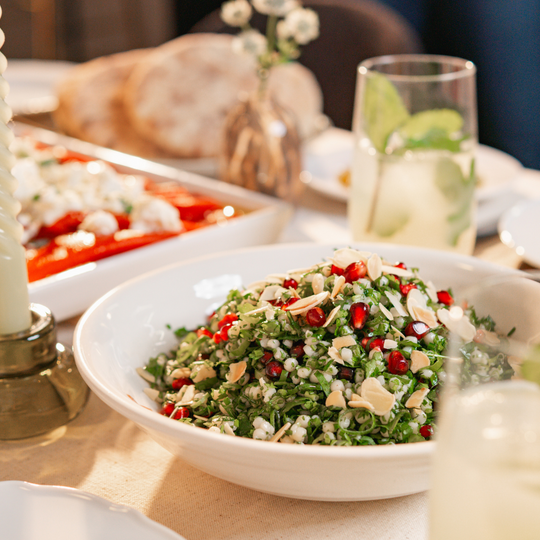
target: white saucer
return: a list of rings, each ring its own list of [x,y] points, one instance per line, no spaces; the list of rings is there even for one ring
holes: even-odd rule
[[[39,485],[17,481],[0,482],[0,507],[1,537],[10,540],[76,540],[89,539],[142,540],[185,540],[184,538],[167,528],[151,520],[138,511],[125,506],[112,503],[102,498],[73,488]]]
[[[514,249],[518,255],[522,257],[524,261],[533,266],[540,268],[540,198],[522,201],[515,205],[505,212],[499,222],[498,229],[501,241],[506,245]]]

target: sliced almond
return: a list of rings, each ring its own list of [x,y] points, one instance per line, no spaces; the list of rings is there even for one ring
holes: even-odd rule
[[[314,294],[318,294],[324,291],[324,287],[325,279],[323,275],[319,273],[315,273],[313,276],[312,283],[312,287]]]
[[[393,326],[390,326],[390,327],[394,334],[397,334],[399,337],[404,338],[405,338],[405,335],[398,329]]]
[[[270,285],[264,289],[260,296],[259,301],[267,301],[274,300],[282,296],[283,293],[288,290],[280,285]]]
[[[332,391],[328,396],[325,403],[326,407],[334,406],[339,407],[344,409],[347,408],[346,402],[342,392],[340,391]]]
[[[244,374],[246,370],[247,366],[246,361],[242,361],[235,363],[230,364],[229,369],[229,373],[227,374],[227,378],[228,382],[233,383],[237,382]]]
[[[438,302],[437,290],[433,283],[429,280],[426,284],[426,292],[431,300],[436,303]]]
[[[296,302],[288,306],[281,308],[286,311],[290,311],[292,314],[297,315],[301,314],[318,305],[325,301],[329,296],[329,291],[325,291],[318,294],[303,298]]]
[[[362,382],[360,395],[365,400],[371,403],[374,407],[373,412],[377,415],[381,416],[389,412],[393,408],[395,401],[395,396],[383,387],[379,380],[373,377],[369,377]]]
[[[391,321],[395,319],[394,318],[391,312],[381,303],[379,303],[379,308],[383,314],[387,317],[387,319]]]
[[[338,350],[344,347],[348,347],[356,345],[357,343],[355,339],[352,335],[345,335],[347,336],[343,336],[335,338],[332,341],[333,346]]]
[[[409,313],[412,317],[411,309],[415,307],[421,307],[425,309],[427,308],[427,301],[425,297],[419,289],[413,288],[407,293],[406,303]]]
[[[405,407],[410,408],[419,408],[422,404],[425,398],[429,392],[429,388],[422,388],[415,391],[409,398],[405,404]]]
[[[391,291],[385,291],[385,294],[389,300],[400,316],[404,317],[408,315],[401,303],[401,298],[399,294],[390,292]]]
[[[426,354],[422,352],[414,349],[411,353],[411,363],[410,368],[413,373],[417,373],[419,370],[429,366],[430,364],[430,359]]]
[[[374,407],[371,403],[360,396],[356,394],[352,393],[351,400],[348,402],[348,406],[352,408],[363,408],[367,409],[371,411],[374,411]]]
[[[193,378],[192,379],[194,383],[197,383],[210,378],[216,377],[216,371],[211,367],[204,364],[199,368],[197,368]]]
[[[377,279],[382,275],[382,262],[380,256],[374,252],[367,262],[367,273],[371,280],[375,281]]]
[[[381,269],[383,273],[388,274],[394,275],[402,277],[411,277],[414,275],[411,271],[399,267],[395,267],[390,265],[382,264],[382,265]]]
[[[395,340],[389,339],[385,339],[383,346],[384,349],[395,349],[398,345],[398,344]]]
[[[185,385],[178,391],[177,397],[176,404],[182,406],[192,404],[196,391],[195,385]]]
[[[263,305],[253,309],[253,310],[250,311],[245,313],[244,315],[254,315],[262,313],[266,311],[271,305],[266,302],[263,302]]]
[[[235,436],[235,434],[233,430],[230,425],[226,422],[222,424],[224,429],[224,432],[228,435]]]
[[[323,323],[323,327],[326,327],[330,325],[335,319],[340,309],[340,306],[335,306],[329,314],[324,324]]]
[[[431,328],[439,326],[435,312],[428,308],[424,308],[420,306],[415,307],[411,308],[411,315],[415,321],[416,320],[423,322]]]
[[[456,334],[467,343],[473,340],[476,335],[476,329],[469,320],[460,307],[454,305],[450,310],[443,308],[437,310],[437,316],[440,322],[446,326],[450,331]]]
[[[328,354],[330,357],[332,359],[337,363],[341,365],[345,365],[343,359],[339,353],[339,351],[334,347],[330,347],[328,350]]]
[[[288,422],[282,426],[269,440],[269,442],[278,442],[285,433],[291,426],[291,422]]]
[[[219,408],[223,415],[228,416],[229,416],[229,414],[223,406],[222,404],[219,404]]]
[[[500,340],[497,334],[494,332],[482,329],[477,329],[474,339],[475,342],[485,344],[492,347],[500,344]]]
[[[186,378],[190,377],[191,373],[191,369],[187,367],[184,367],[180,368],[176,368],[176,369],[172,371],[171,375],[170,375],[172,379]]]
[[[143,368],[141,367],[137,367],[136,370],[137,374],[148,382],[151,383],[155,383],[156,381],[155,377]]]
[[[332,257],[329,257],[329,260],[336,266],[340,268],[344,269],[352,263],[361,261],[366,263],[371,254],[370,252],[363,252],[350,248],[343,248],[335,251]]]
[[[144,393],[152,400],[155,401],[158,399],[159,395],[160,392],[156,389],[155,389],[147,387],[143,389]]]
[[[330,298],[334,299],[341,290],[347,279],[343,276],[337,276],[334,282],[334,285]]]

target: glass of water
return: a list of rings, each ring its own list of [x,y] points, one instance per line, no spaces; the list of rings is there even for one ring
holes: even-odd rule
[[[348,214],[354,240],[399,243],[454,251],[469,254],[473,252],[476,236],[474,192],[476,182],[475,157],[477,142],[476,70],[472,62],[458,58],[430,55],[395,55],[367,59],[359,65],[353,124],[355,146]]]
[[[445,369],[446,375],[439,417],[430,496],[430,540],[507,540],[511,538],[522,540],[538,539],[540,534],[540,385],[540,318],[538,312],[540,285],[535,277],[514,275],[488,280],[477,287],[462,291],[462,298],[468,308],[453,314],[455,321],[449,321],[458,335],[453,334]],[[482,320],[483,330],[476,333],[472,339],[459,337],[459,329],[465,331],[468,322],[462,316]]]

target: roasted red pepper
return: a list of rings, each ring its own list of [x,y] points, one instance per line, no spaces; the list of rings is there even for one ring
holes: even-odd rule
[[[80,265],[95,261],[176,236],[180,233],[166,232],[145,234],[138,231],[128,229],[116,232],[112,235],[96,236],[92,233],[82,231],[57,237],[44,247],[27,250],[27,261],[28,277],[30,282],[36,281]]]

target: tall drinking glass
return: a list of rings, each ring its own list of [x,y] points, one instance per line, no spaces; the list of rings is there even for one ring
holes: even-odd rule
[[[439,416],[430,497],[430,540],[537,540],[540,536],[540,385],[540,318],[537,313],[540,302],[540,284],[531,278],[514,276],[489,281],[462,293],[474,311],[469,316],[482,319],[485,330],[477,333],[471,342],[457,337],[452,340],[445,369],[446,377]],[[467,323],[449,322],[465,329]]]
[[[475,176],[475,154],[477,145],[476,68],[472,62],[457,58],[429,55],[395,55],[369,59],[359,64],[353,124],[355,144],[348,212],[350,226],[355,240],[400,243],[453,251],[469,254],[473,251],[476,233],[474,200]]]

